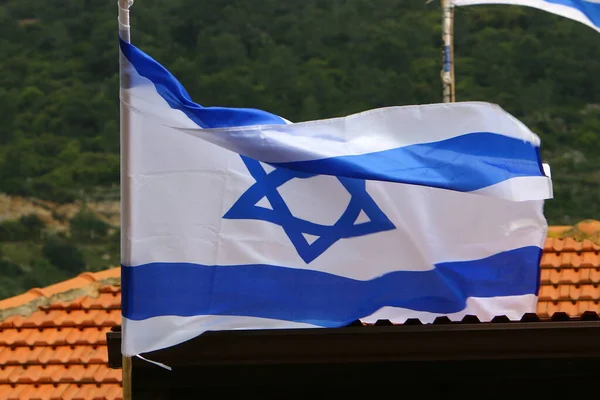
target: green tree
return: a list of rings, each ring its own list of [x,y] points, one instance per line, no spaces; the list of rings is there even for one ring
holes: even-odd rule
[[[27,239],[29,235],[27,229],[20,221],[16,220],[7,220],[0,223],[0,241],[5,241],[9,242],[16,241],[22,241]]]
[[[50,236],[45,242],[42,249],[42,253],[47,260],[55,267],[71,274],[82,272],[85,268],[85,263],[83,254],[74,244],[63,238],[56,236]]]
[[[76,214],[70,221],[71,234],[74,240],[86,243],[92,242],[104,239],[107,235],[109,227],[107,223],[98,218],[98,216],[91,212],[84,209]]]
[[[30,239],[39,239],[42,237],[43,231],[45,228],[45,223],[35,214],[31,214],[27,215],[24,215],[19,218],[19,223],[26,229],[27,233],[27,237]]]
[[[24,288],[41,287],[45,287],[62,280],[68,279],[72,275],[71,271],[66,271],[56,267],[45,258],[36,258],[31,264],[31,272],[25,275],[22,279],[22,284]]]

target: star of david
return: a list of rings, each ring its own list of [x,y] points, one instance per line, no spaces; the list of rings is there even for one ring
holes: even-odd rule
[[[323,225],[295,217],[276,188],[293,179],[306,179],[317,175],[281,168],[277,168],[268,173],[258,161],[242,156],[241,157],[251,175],[256,182],[245,191],[222,218],[231,219],[249,219],[266,221],[281,226],[301,258],[308,264],[317,258],[339,240],[349,238],[362,236],[395,229],[394,225],[373,200],[366,190],[366,182],[362,180],[341,177],[337,178],[351,196],[349,204],[337,222],[332,225]],[[267,198],[272,208],[271,209],[257,205],[262,198]],[[356,222],[362,210],[369,220],[365,222]],[[303,234],[313,235],[318,238],[310,244]]]

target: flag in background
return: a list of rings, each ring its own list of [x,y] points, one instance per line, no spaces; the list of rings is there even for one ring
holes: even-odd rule
[[[192,101],[183,87],[165,68],[131,44],[119,42],[125,60],[121,90],[124,109],[129,113],[127,162],[123,164],[127,216],[121,230],[125,241],[122,251],[123,355],[134,355],[175,345],[209,330],[341,327],[358,319],[372,321],[383,318],[396,322],[415,317],[425,322],[444,314],[456,319],[471,313],[486,321],[499,314],[515,318],[535,310],[539,276],[538,269],[547,227],[542,202],[551,196],[551,183],[540,160],[539,138],[498,106],[485,103],[461,103],[385,108],[340,118],[294,123],[262,110],[200,106]]]
[[[488,4],[494,4],[517,5],[526,6],[546,11],[567,18],[580,22],[600,32],[600,0],[451,0],[452,4],[456,6],[481,5]]]

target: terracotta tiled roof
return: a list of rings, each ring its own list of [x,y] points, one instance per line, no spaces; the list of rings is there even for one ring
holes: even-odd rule
[[[106,333],[113,326],[120,324],[120,272],[118,268],[96,273],[85,273],[73,279],[42,289],[33,289],[22,295],[0,301],[0,400],[76,400],[111,400],[122,399],[121,371],[108,368],[107,361]]]
[[[547,317],[557,312],[565,312],[571,316],[578,316],[587,311],[594,311],[600,314],[600,246],[588,239],[576,240],[570,236],[563,238],[550,238],[546,240],[544,252],[541,263],[541,282],[537,313],[542,317]],[[570,228],[563,231],[563,235],[572,234],[579,238],[582,230]],[[591,223],[587,222],[582,228],[588,228]]]
[[[73,279],[42,289],[33,289],[22,295],[0,301],[0,400],[6,400],[72,400],[111,400],[122,399],[121,371],[108,368],[107,362],[106,333],[114,326],[120,324],[120,272],[118,268],[96,273],[85,273]],[[574,318],[589,310],[600,313],[600,246],[589,240],[581,240],[581,231],[590,236],[590,221],[579,230],[568,227],[551,227],[541,263],[541,288],[537,312],[540,317],[549,317],[556,312],[565,312]],[[570,234],[578,238],[562,237]]]

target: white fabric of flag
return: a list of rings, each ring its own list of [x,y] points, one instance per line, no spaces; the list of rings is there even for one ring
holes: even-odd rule
[[[427,322],[445,314],[454,320],[470,313],[486,321],[499,314],[519,319],[524,313],[534,311],[538,292],[539,264],[547,228],[542,202],[552,196],[551,180],[540,159],[540,140],[527,127],[496,105],[478,102],[382,108],[340,118],[294,123],[262,110],[200,106],[192,101],[182,85],[160,64],[129,43],[119,41],[123,57],[121,99],[129,117],[123,179],[125,221],[123,225],[122,272],[123,354],[131,356],[175,345],[211,330],[341,327],[358,320],[372,322],[382,318],[400,323],[411,317]]]
[[[508,5],[517,5],[535,8],[567,18],[580,22],[600,32],[600,0],[451,0],[451,3],[456,6],[485,5],[499,4]]]

